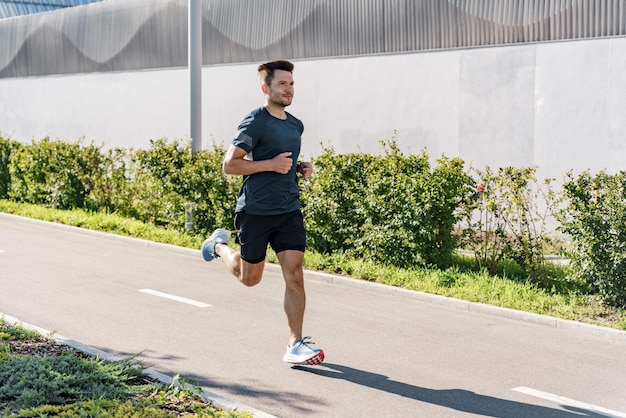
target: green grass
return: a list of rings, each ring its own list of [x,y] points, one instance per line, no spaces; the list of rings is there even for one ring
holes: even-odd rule
[[[304,260],[307,267],[334,273],[347,275],[412,290],[540,314],[619,329],[626,330],[626,310],[613,308],[602,304],[599,299],[588,293],[583,285],[567,281],[564,277],[565,273],[564,268],[556,266],[548,266],[543,286],[524,279],[511,267],[514,273],[508,276],[505,269],[501,275],[494,276],[482,271],[473,271],[468,266],[472,261],[467,257],[458,256],[456,266],[443,271],[425,268],[405,269],[383,267],[361,260],[344,260],[339,254],[330,257],[317,254],[307,253]]]
[[[498,274],[494,276],[482,271],[476,271],[472,258],[457,255],[455,266],[445,271],[425,268],[402,269],[384,266],[363,260],[349,259],[340,254],[324,255],[308,251],[305,256],[304,267],[309,269],[350,276],[356,278],[429,293],[519,310],[619,329],[626,330],[626,310],[608,307],[586,289],[584,284],[568,281],[566,267],[551,264],[546,267],[540,280],[529,281],[520,272],[519,268],[513,264],[502,263]],[[120,217],[114,214],[90,213],[80,210],[65,211],[0,200],[0,211],[38,219],[123,235],[192,248],[199,248],[205,237],[192,233],[166,229],[134,220]],[[275,254],[270,253],[267,261],[276,262]]]
[[[88,212],[80,209],[66,210],[53,209],[31,204],[21,203],[0,199],[0,212],[8,213],[36,219],[121,235],[134,237],[164,243],[194,248],[198,248],[202,242],[202,237],[189,234],[183,234],[176,230],[147,224],[134,219],[125,218],[115,214]]]
[[[114,362],[106,362],[100,359],[86,356],[35,332],[8,323],[0,318],[0,416],[33,417],[47,417],[54,416],[70,418],[89,417],[102,417],[171,418],[182,415],[192,417],[224,417],[239,418],[250,417],[251,413],[234,411],[226,412],[203,401],[199,394],[200,390],[186,385],[184,381],[178,379],[179,385],[165,385],[145,376],[142,368],[130,359]]]

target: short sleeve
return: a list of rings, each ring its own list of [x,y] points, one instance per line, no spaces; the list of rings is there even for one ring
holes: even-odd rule
[[[235,138],[233,139],[232,144],[243,149],[247,152],[251,152],[261,137],[264,127],[266,118],[264,116],[263,108],[258,108],[246,116],[238,126]]]

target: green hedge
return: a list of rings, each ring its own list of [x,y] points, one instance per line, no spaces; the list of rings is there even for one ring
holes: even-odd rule
[[[32,203],[60,209],[81,208],[93,211],[105,211],[131,217],[146,222],[183,230],[185,219],[184,205],[187,201],[196,203],[195,223],[198,230],[206,232],[216,227],[232,225],[232,210],[237,191],[238,179],[224,176],[221,167],[224,151],[216,146],[213,150],[191,154],[189,144],[162,139],[151,141],[151,147],[146,150],[103,149],[92,144],[83,146],[80,142],[51,141],[48,137],[26,146],[0,137],[0,196],[20,202]]]
[[[320,156],[314,159],[315,175],[302,184],[302,198],[309,247],[318,253],[353,257],[400,267],[429,265],[447,269],[453,262],[455,251],[469,248],[475,255],[477,266],[494,272],[499,261],[516,262],[528,279],[540,286],[546,285],[542,280],[545,246],[550,244],[544,224],[562,198],[566,202],[559,215],[561,230],[573,239],[571,256],[577,266],[574,279],[587,281],[609,305],[626,306],[626,233],[625,174],[593,176],[587,173],[578,178],[571,176],[564,185],[564,194],[557,199],[549,181],[542,183],[535,179],[535,168],[502,167],[499,171],[467,169],[462,159],[441,157],[432,164],[428,153],[404,155],[393,140],[381,141],[382,155],[358,153],[337,155],[332,147],[324,148]],[[187,141],[154,140],[146,150],[103,149],[92,144],[68,143],[47,138],[27,145],[0,137],[0,197],[62,209],[77,208],[114,213],[185,232],[185,202],[196,203],[194,234],[207,235],[217,227],[232,228],[234,206],[240,184],[239,177],[224,175],[221,167],[225,149],[214,145],[211,149],[193,152]]]
[[[332,148],[326,148],[314,162],[316,172],[311,183],[303,188],[303,201],[310,246],[321,253],[343,252],[355,257],[402,267],[411,266],[420,263],[446,268],[451,264],[453,254],[457,247],[457,237],[452,233],[461,216],[460,203],[468,198],[474,181],[464,172],[463,160],[440,158],[435,167],[431,167],[428,154],[424,152],[418,155],[403,155],[393,141],[383,142],[384,155],[355,154],[337,155]]]

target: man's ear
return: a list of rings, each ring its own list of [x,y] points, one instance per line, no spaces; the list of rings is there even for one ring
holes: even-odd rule
[[[261,87],[263,93],[266,94],[267,94],[267,86],[266,84],[262,84]]]

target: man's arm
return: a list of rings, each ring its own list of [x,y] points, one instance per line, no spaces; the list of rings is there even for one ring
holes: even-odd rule
[[[223,163],[223,170],[225,174],[234,175],[248,175],[261,172],[272,171],[281,174],[287,174],[294,163],[293,159],[291,158],[292,152],[287,152],[281,153],[273,158],[268,160],[252,161],[244,158],[247,154],[246,150],[231,144],[225,156]]]

